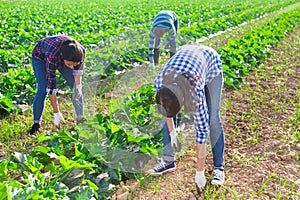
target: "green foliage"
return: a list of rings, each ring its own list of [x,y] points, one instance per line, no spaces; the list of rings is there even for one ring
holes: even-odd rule
[[[256,67],[260,66],[263,59],[267,58],[267,56],[271,53],[270,49],[280,42],[281,39],[284,38],[285,34],[293,29],[296,24],[300,22],[300,13],[298,9],[294,9],[294,10],[286,14],[282,14],[273,19],[267,23],[247,33],[239,39],[231,40],[224,46],[217,50],[222,55],[223,71],[224,71],[225,83],[226,84],[234,88],[238,88],[243,79],[242,77],[248,74],[249,71]]]
[[[99,71],[103,74],[111,75],[116,70],[131,69],[135,62],[142,63],[147,60],[147,52],[148,32],[154,16],[160,9],[173,9],[180,17],[180,27],[178,41],[180,45],[188,43],[191,39],[196,40],[241,24],[296,2],[292,0],[280,1],[253,1],[249,2],[231,1],[220,1],[211,6],[211,2],[187,1],[164,1],[159,2],[152,0],[146,3],[124,0],[120,2],[115,0],[109,2],[87,1],[78,0],[66,3],[61,1],[1,2],[0,7],[2,17],[0,41],[0,69],[3,73],[0,79],[0,109],[7,112],[12,112],[15,108],[15,104],[30,103],[35,89],[35,83],[33,72],[20,66],[29,64],[31,49],[40,38],[50,35],[63,33],[75,38],[88,49],[87,71]],[[37,139],[39,145],[35,146],[32,151],[26,154],[16,152],[8,159],[0,161],[0,199],[62,199],[66,197],[73,199],[107,199],[122,179],[138,177],[142,168],[132,161],[139,155],[146,159],[140,162],[147,162],[150,156],[158,157],[158,153],[162,148],[161,134],[159,129],[161,116],[157,114],[154,106],[155,98],[155,91],[151,85],[145,85],[126,97],[122,98],[121,102],[111,101],[111,109],[108,115],[98,114],[90,119],[85,123],[76,127],[71,131],[65,128],[58,133],[50,133],[39,135]],[[247,75],[251,69],[259,66],[261,62],[270,52],[270,48],[277,44],[295,25],[299,24],[299,10],[294,9],[288,13],[279,15],[268,23],[250,32],[238,39],[229,41],[226,45],[218,50],[222,57],[226,85],[238,88],[243,76]],[[70,179],[75,169],[83,171],[79,179]],[[297,130],[294,135],[295,139],[299,141],[299,135]],[[299,118],[298,114],[293,122],[297,124]],[[128,166],[135,170],[130,172]]]
[[[32,97],[35,91],[35,80],[32,69],[21,69],[11,68],[4,74],[0,77],[0,114],[4,110],[8,112],[13,112],[11,111],[18,109],[14,106],[17,104],[31,104],[32,100]]]

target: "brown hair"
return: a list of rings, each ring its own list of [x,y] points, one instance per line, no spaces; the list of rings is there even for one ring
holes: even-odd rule
[[[61,50],[62,58],[65,60],[76,62],[78,62],[82,61],[84,54],[82,49],[80,45],[74,40],[67,40],[62,42],[60,52]]]
[[[162,86],[160,90],[157,92],[156,97],[156,103],[158,106],[158,110],[163,116],[168,117],[175,117],[179,112],[182,106],[182,103],[180,103],[180,98],[178,98],[176,94],[169,88],[164,86]]]

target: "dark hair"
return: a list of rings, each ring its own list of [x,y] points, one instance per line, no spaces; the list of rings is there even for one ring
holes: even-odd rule
[[[163,116],[168,117],[175,117],[179,112],[181,108],[181,104],[180,101],[176,95],[176,94],[173,93],[173,91],[166,87],[162,86],[161,89],[159,89],[156,95],[156,103],[158,106],[158,110]]]
[[[76,62],[78,62],[82,61],[83,55],[83,51],[79,44],[74,40],[65,40],[67,41],[63,41],[61,45],[61,50],[62,58],[65,60]]]
[[[175,68],[170,73],[166,74],[167,70],[171,66],[166,66],[163,72],[163,79],[161,89],[157,93],[156,98],[156,102],[158,105],[158,111],[163,115],[169,117],[175,117],[183,105],[185,113],[193,112],[195,110],[197,103],[200,102],[195,91],[194,86],[194,81],[197,81],[201,78],[191,74],[183,73],[177,73]]]

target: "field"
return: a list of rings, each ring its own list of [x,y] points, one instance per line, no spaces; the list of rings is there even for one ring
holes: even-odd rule
[[[241,1],[163,1],[152,0],[146,1],[84,1],[80,0],[64,1],[0,1],[1,22],[0,27],[0,111],[1,117],[0,126],[0,199],[185,199],[299,199],[300,193],[300,89],[300,69],[299,64],[300,48],[300,2],[295,0]],[[207,45],[216,49],[222,56],[225,79],[225,87],[223,95],[223,122],[226,135],[225,159],[226,165],[226,181],[224,186],[218,188],[208,184],[202,193],[197,193],[194,183],[195,168],[194,134],[189,114],[182,117],[187,127],[179,134],[184,146],[183,151],[177,154],[177,168],[175,172],[153,178],[143,173],[145,169],[153,165],[159,155],[162,145],[160,128],[161,118],[155,111],[153,81],[159,67],[152,69],[147,68],[148,35],[153,17],[161,9],[173,9],[178,15],[180,20],[178,39],[179,46],[189,43]],[[31,67],[30,53],[38,39],[50,35],[63,33],[73,37],[87,48],[86,70],[84,78],[84,91],[87,122],[79,126],[75,126],[73,108],[68,96],[72,92],[65,88],[62,80],[58,83],[62,89],[59,95],[61,109],[67,122],[63,127],[55,128],[52,123],[52,113],[48,100],[43,117],[42,132],[36,138],[26,134],[32,123],[31,105],[35,90],[35,81]],[[207,179],[211,178],[212,166],[211,153],[209,152],[206,167]],[[168,49],[162,51],[162,64],[166,62]]]

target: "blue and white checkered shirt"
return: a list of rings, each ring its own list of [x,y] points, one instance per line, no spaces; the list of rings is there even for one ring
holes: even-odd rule
[[[175,69],[178,74],[186,73],[191,75],[195,77],[199,77],[200,79],[194,82],[194,87],[196,94],[200,100],[194,113],[194,124],[196,132],[196,142],[202,144],[206,143],[206,140],[209,134],[209,122],[208,109],[206,101],[205,92],[204,86],[211,82],[213,78],[214,78],[222,73],[222,63],[219,54],[213,49],[209,47],[202,45],[183,45],[177,52],[164,66],[159,72],[154,82],[154,87],[157,92],[161,88],[163,80],[163,74],[166,67],[168,67],[165,73],[165,76]]]

